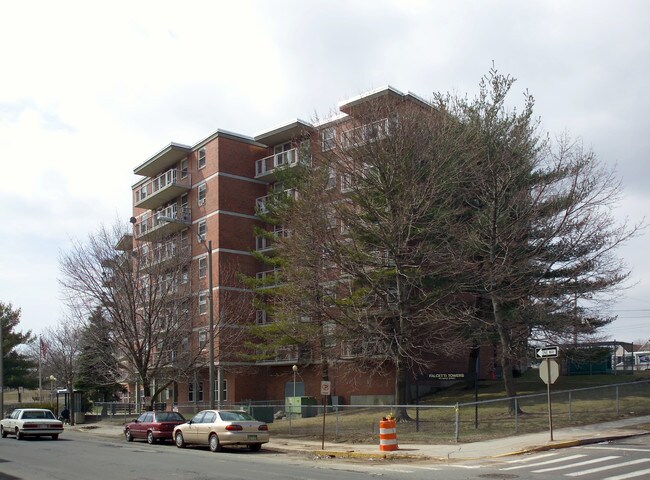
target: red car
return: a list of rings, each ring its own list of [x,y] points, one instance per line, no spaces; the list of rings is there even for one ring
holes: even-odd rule
[[[149,444],[153,444],[157,441],[162,440],[171,440],[174,427],[187,421],[179,412],[160,411],[156,412],[152,411],[143,413],[136,419],[132,422],[125,425],[124,430],[126,441],[130,442],[136,439],[146,439]]]

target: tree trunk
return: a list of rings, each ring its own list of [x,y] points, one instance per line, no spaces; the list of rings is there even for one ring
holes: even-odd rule
[[[403,405],[407,405],[408,399],[407,391],[408,385],[408,376],[409,372],[407,363],[405,359],[399,358],[396,366],[395,383],[395,404],[398,405],[394,413],[396,421],[402,421],[403,422],[412,420],[409,416],[406,409]]]
[[[510,333],[505,325],[505,320],[502,306],[500,302],[496,297],[492,296],[494,319],[499,336],[500,343],[502,375],[507,397],[511,399],[508,403],[508,410],[510,414],[515,414],[515,408],[517,408],[517,413],[522,413],[520,409],[516,405],[514,398],[516,395],[516,388],[512,368],[512,353],[510,348],[511,344],[511,340]]]

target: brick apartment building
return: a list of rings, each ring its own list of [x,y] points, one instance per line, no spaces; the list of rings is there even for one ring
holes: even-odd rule
[[[134,239],[136,243],[150,242],[162,235],[184,235],[191,249],[191,287],[197,305],[192,327],[191,345],[205,345],[209,314],[209,279],[206,274],[207,242],[211,242],[213,313],[219,317],[216,321],[224,321],[222,315],[246,315],[248,322],[263,324],[267,321],[265,313],[252,307],[251,295],[237,278],[239,274],[263,279],[269,267],[258,261],[251,252],[272,250],[272,244],[254,234],[254,226],[263,226],[258,215],[268,197],[275,189],[277,168],[289,168],[299,162],[299,152],[328,148],[328,144],[354,113],[354,107],[380,98],[424,104],[417,96],[386,86],[338,105],[341,113],[316,125],[302,120],[296,120],[252,137],[223,130],[219,130],[192,146],[172,143],[135,168],[133,173],[144,177],[133,186]],[[279,351],[274,359],[259,361],[243,361],[224,354],[228,333],[217,327],[214,331],[215,389],[222,384],[222,392],[214,392],[214,397],[229,403],[251,400],[281,400],[286,396],[298,395],[319,396],[321,379],[317,359],[302,359],[295,350]],[[333,393],[346,403],[392,402],[395,379],[390,375],[362,378],[354,375],[355,354],[342,352],[340,360],[329,369]],[[181,404],[208,401],[209,369],[203,366],[196,370],[193,380],[175,382],[160,400]],[[438,360],[435,367],[436,372],[459,373],[467,372],[468,352],[459,352],[458,357]],[[481,348],[481,377],[485,378],[494,364],[493,352]],[[294,385],[294,364],[297,368],[298,383]],[[342,187],[341,179],[334,179],[338,188]]]

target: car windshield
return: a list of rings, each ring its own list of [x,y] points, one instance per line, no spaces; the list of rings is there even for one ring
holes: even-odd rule
[[[176,412],[160,412],[156,414],[156,419],[158,422],[177,421],[185,421],[185,418],[180,414]]]
[[[255,421],[255,419],[251,416],[245,412],[233,411],[220,411],[219,414],[223,421]]]
[[[55,419],[54,415],[50,411],[46,410],[41,410],[43,411],[24,411],[22,415],[22,419]]]

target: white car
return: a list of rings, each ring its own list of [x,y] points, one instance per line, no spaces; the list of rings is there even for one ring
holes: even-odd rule
[[[246,445],[252,451],[259,451],[263,443],[269,442],[270,435],[267,424],[256,420],[246,412],[233,410],[205,410],[198,413],[188,422],[174,427],[173,438],[177,447],[182,448],[188,444],[207,445],[213,453],[221,450],[222,445]]]
[[[63,423],[57,419],[51,411],[46,409],[27,408],[23,409],[17,409],[5,418],[0,421],[0,434],[3,439],[10,435],[14,435],[16,439],[20,440],[27,436],[33,436],[37,437],[44,436],[49,436],[56,441],[59,435],[64,431]]]

